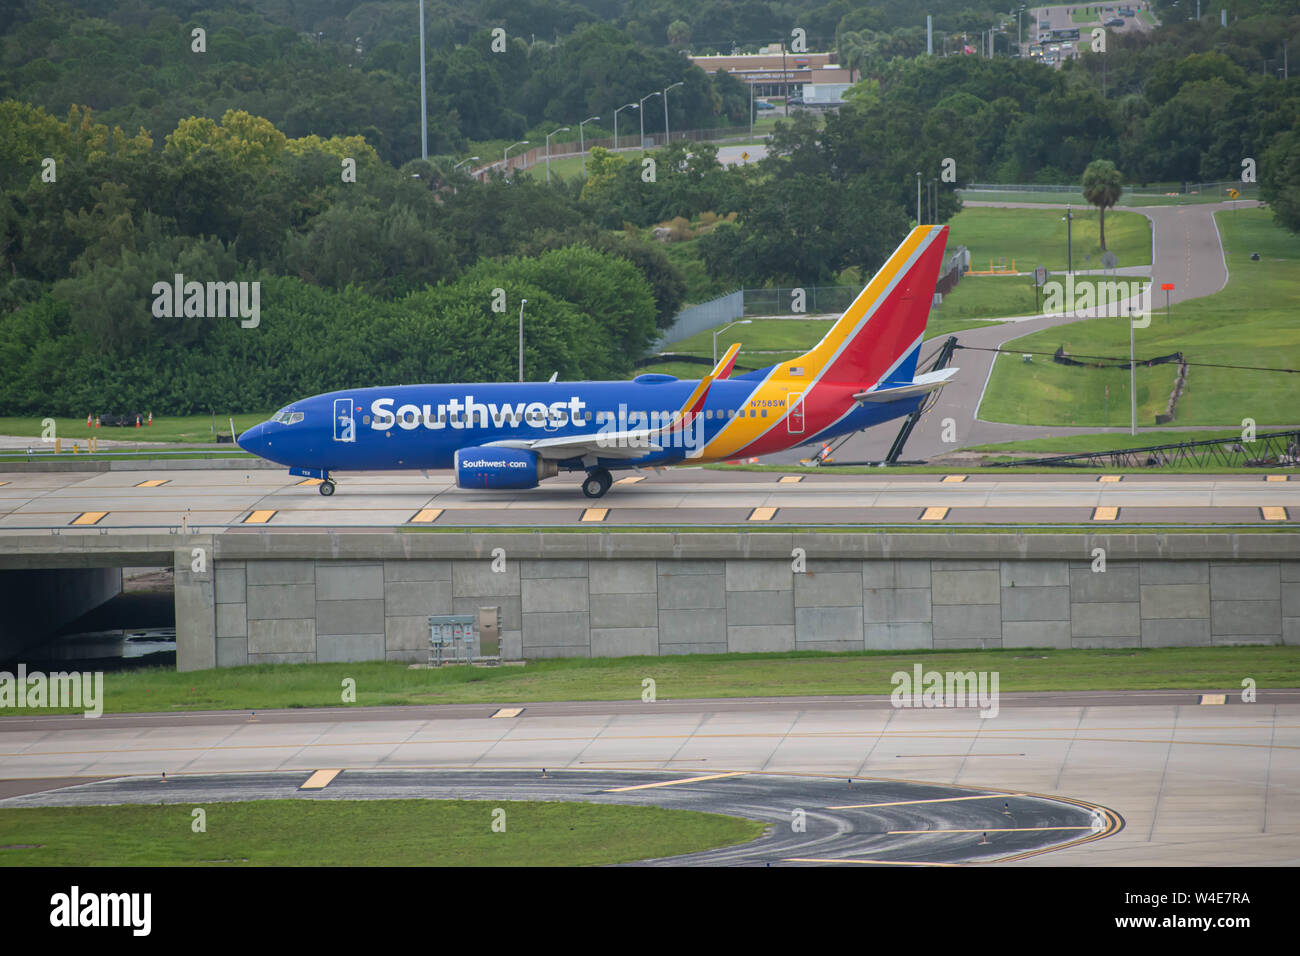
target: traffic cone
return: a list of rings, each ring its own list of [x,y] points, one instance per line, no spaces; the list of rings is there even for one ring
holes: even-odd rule
[[[153,418],[151,410],[148,415],[147,425],[151,426],[153,423]]]
[[[87,428],[92,427],[92,422],[93,416],[88,413],[86,424]]]
[[[96,428],[100,428],[101,424],[100,417],[96,415],[94,426]]]
[[[137,428],[141,427],[141,415],[137,414],[135,426]]]

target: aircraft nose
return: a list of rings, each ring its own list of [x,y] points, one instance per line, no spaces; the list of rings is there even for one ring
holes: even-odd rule
[[[260,423],[239,434],[236,441],[240,448],[252,454],[261,454],[265,446],[265,423]]]

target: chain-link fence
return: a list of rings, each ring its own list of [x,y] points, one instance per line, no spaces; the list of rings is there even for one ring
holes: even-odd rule
[[[839,314],[846,310],[862,290],[860,286],[846,285],[744,289],[744,316],[803,315]]]

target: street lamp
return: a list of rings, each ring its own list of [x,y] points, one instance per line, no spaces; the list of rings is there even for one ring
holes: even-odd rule
[[[615,152],[618,148],[617,119],[618,113],[627,108],[639,109],[639,104],[635,103],[629,103],[615,110],[614,117],[614,146]]]
[[[684,85],[684,81],[680,81],[670,85],[662,91],[663,99],[665,122],[665,147],[670,143],[668,107],[667,100],[667,92],[672,89],[678,86]]]
[[[528,301],[526,298],[521,300],[519,320],[519,381],[521,384],[524,380],[524,367],[523,318],[524,306]]]
[[[509,169],[508,162],[508,155],[509,151],[517,146],[525,145],[529,145],[529,141],[520,141],[504,148],[503,161],[504,173],[508,173]]]
[[[426,97],[427,86],[426,79],[425,46],[424,11],[424,2],[420,0],[419,11],[420,45],[420,83],[422,159],[427,161],[427,120]]]
[[[550,140],[552,136],[559,132],[566,131],[570,131],[570,127],[563,127],[546,134],[546,156],[547,178],[547,182],[550,183]]]
[[[456,164],[453,168],[453,172],[457,170],[462,166],[469,162],[480,160],[480,156],[472,156]]]
[[[585,123],[600,119],[600,116],[594,116],[580,122],[580,154],[585,154],[585,141],[583,137],[583,127]]]
[[[917,170],[916,174],[917,180],[917,225],[921,225],[921,172]]]
[[[1072,222],[1073,216],[1068,203],[1067,206],[1066,216],[1062,219],[1067,222],[1067,276],[1072,272]]]
[[[744,324],[751,324],[752,320],[739,320],[717,330],[713,334],[713,355],[714,365],[716,368],[717,362],[717,338],[718,334],[735,325]]]
[[[644,149],[644,109],[640,108],[640,132],[641,138],[639,148]],[[638,106],[643,107],[645,101],[655,95],[662,95],[661,91],[655,91],[640,99]]]

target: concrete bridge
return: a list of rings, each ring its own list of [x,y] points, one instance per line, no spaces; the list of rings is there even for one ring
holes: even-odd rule
[[[179,670],[262,662],[427,659],[429,614],[470,613],[485,605],[502,608],[502,651],[510,658],[811,650],[1037,647],[1142,647],[1300,642],[1300,534],[809,533],[329,532],[312,533],[231,531],[198,535],[125,533],[5,536],[0,554],[0,590],[13,652],[30,621],[81,604],[99,603],[116,593],[122,567],[164,565],[174,568]],[[32,589],[33,574],[49,578],[46,589]]]

